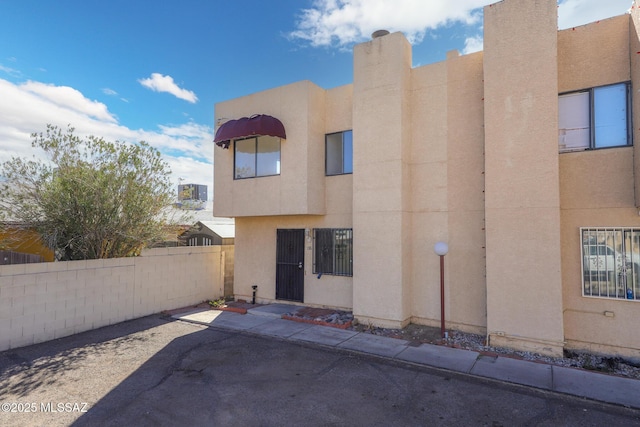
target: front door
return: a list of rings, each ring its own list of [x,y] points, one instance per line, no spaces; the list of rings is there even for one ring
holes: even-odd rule
[[[303,302],[304,284],[304,245],[305,229],[277,229],[277,246],[276,287],[276,299]]]

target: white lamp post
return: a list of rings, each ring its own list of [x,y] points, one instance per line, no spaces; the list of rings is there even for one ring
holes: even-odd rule
[[[434,251],[440,258],[440,279],[441,311],[441,337],[444,338],[446,333],[445,332],[445,305],[444,282],[444,257],[448,252],[448,244],[444,242],[440,241],[434,245]]]

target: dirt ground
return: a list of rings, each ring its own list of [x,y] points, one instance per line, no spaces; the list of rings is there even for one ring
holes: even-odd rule
[[[423,343],[436,344],[443,344],[444,342],[441,336],[441,332],[440,328],[431,327],[422,325],[410,324],[402,329],[391,329],[377,328],[362,324],[358,324],[352,327],[352,329],[359,332],[365,332],[395,338],[402,339],[419,344]]]

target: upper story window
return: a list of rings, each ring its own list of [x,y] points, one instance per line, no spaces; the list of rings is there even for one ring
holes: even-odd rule
[[[335,133],[326,135],[326,176],[330,175],[349,174],[353,172],[353,155],[352,130]]]
[[[280,175],[280,138],[268,136],[259,136],[234,141],[234,178],[238,179],[277,175]]]
[[[630,90],[629,82],[599,87],[563,94],[559,95],[559,148],[560,152],[623,146],[631,145],[629,96]]]

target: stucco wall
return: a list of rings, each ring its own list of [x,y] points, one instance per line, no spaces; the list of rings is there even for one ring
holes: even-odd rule
[[[629,58],[629,15],[623,15],[590,24],[564,30],[558,32],[558,89],[560,93],[627,81],[630,75]]]
[[[224,280],[223,291],[222,293],[225,298],[233,298],[234,292],[235,256],[235,245],[221,245],[221,255],[223,259],[224,276]]]
[[[324,164],[318,160],[324,157],[323,151],[319,151],[324,145],[324,133],[317,131],[324,128],[324,90],[308,81],[303,81],[228,101],[215,105],[215,120],[218,125],[228,120],[259,114],[269,114],[281,120],[285,127],[287,139],[281,141],[281,175],[244,179],[234,179],[234,147],[233,143],[227,150],[216,148],[214,155],[214,215],[224,217],[311,214],[325,214],[324,197]]]
[[[360,320],[394,328],[410,322],[438,325],[440,317],[439,263],[432,246],[441,239],[451,247],[445,259],[445,306],[447,327],[488,334],[492,344],[560,355],[564,346],[630,354],[640,347],[630,328],[620,335],[614,332],[630,322],[637,303],[581,297],[579,226],[638,226],[640,146],[558,154],[558,93],[631,80],[633,91],[633,122],[640,123],[640,39],[640,6],[637,0],[631,18],[622,16],[558,32],[556,0],[517,1],[507,0],[485,7],[485,51],[464,56],[451,51],[443,62],[412,68],[411,47],[399,32],[354,46],[354,84],[322,91],[304,82],[216,105],[216,116],[231,117],[269,111],[265,106],[278,105],[276,112],[289,120],[306,118],[307,123],[292,125],[305,148],[294,148],[290,140],[282,144],[301,164],[287,165],[305,184],[291,183],[292,197],[305,197],[299,190],[322,196],[322,209],[313,210],[314,201],[292,208],[264,208],[263,203],[288,203],[282,192],[284,177],[251,180],[265,182],[239,185],[231,180],[233,158],[216,148],[216,178],[217,201],[237,214],[237,246],[236,297],[251,298],[251,284],[259,284],[258,300],[271,302],[275,296],[276,230],[282,228],[354,227],[354,278],[324,276],[319,280],[312,275],[312,242],[307,242],[305,256],[305,304],[351,308]],[[324,134],[353,129],[354,175],[324,177]],[[266,202],[245,197],[244,186],[259,188],[251,196],[279,200]],[[300,101],[280,102],[283,94],[300,97]],[[640,137],[640,125],[633,128],[636,142]],[[218,194],[218,185],[223,187],[223,201]],[[604,317],[604,311],[614,312],[614,317]],[[303,116],[289,110],[305,110]]]
[[[634,189],[630,184],[633,180],[633,146],[576,153],[565,153],[560,156],[562,210],[562,247],[563,295],[565,334],[568,348],[585,349],[596,352],[613,353],[640,358],[640,335],[634,327],[640,307],[639,302],[604,298],[582,297],[582,277],[580,227],[640,227],[640,218],[634,205]]]
[[[335,214],[330,216],[292,216],[236,218],[235,256],[238,267],[235,271],[234,284],[234,291],[236,299],[252,300],[252,285],[258,285],[256,297],[258,303],[266,303],[275,302],[276,286],[276,249],[277,229],[306,229],[304,264],[304,304],[311,306],[327,306],[346,309],[351,309],[353,301],[352,277],[323,275],[319,278],[313,274],[313,253],[312,228],[351,228],[351,214]],[[333,181],[339,181],[335,178],[342,178],[342,185],[350,184],[351,176],[345,175],[338,177],[327,177]]]
[[[304,215],[288,215],[270,216],[261,207],[260,202],[235,206],[235,198],[244,199],[241,188],[229,178],[233,176],[232,166],[233,156],[223,152],[217,160],[225,165],[216,172],[224,175],[224,186],[230,186],[223,197],[216,194],[216,204],[220,203],[222,207],[214,206],[214,210],[223,209],[232,201],[238,213],[235,224],[235,257],[237,268],[234,275],[234,294],[237,299],[252,299],[252,285],[258,285],[257,300],[262,303],[275,301],[276,259],[276,243],[277,229],[305,229],[312,233],[312,228],[352,228],[353,179],[351,174],[331,176],[325,176],[325,134],[352,129],[352,101],[353,85],[347,85],[320,92],[311,84],[314,100],[311,107],[305,106],[309,114],[305,119],[309,125],[297,124],[292,129],[306,129],[309,135],[296,142],[290,135],[289,118],[296,116],[293,110],[300,109],[298,102],[283,103],[278,113],[286,128],[288,140],[282,143],[282,152],[290,151],[288,144],[296,144],[303,148],[290,155],[308,153],[308,157],[298,162],[298,166],[307,168],[306,172],[288,171],[287,176],[306,173],[314,177],[305,192],[317,192],[322,198],[323,216],[306,215],[307,211],[297,212]],[[324,275],[319,279],[313,273],[313,242],[308,240],[305,245],[304,304],[316,306],[329,306],[350,309],[353,304],[352,277]],[[248,114],[256,108],[253,103],[257,100],[257,105],[269,104],[268,99],[276,103],[278,91],[268,91],[242,98],[229,106],[225,103],[216,106],[216,114]],[[265,186],[258,198],[277,198],[280,188]],[[291,194],[280,201],[285,204],[290,197],[296,197],[300,188],[291,188]],[[255,178],[244,181],[255,181],[257,186],[263,186],[262,181],[271,178]],[[283,177],[285,167],[291,167],[291,163],[285,164],[283,159]],[[309,86],[309,82],[301,82],[303,87]],[[216,157],[222,151],[216,148]]]
[[[410,216],[410,171],[408,166],[411,143],[410,113],[411,65],[411,46],[401,33],[394,33],[354,46],[353,135],[353,216],[354,230],[354,315],[365,321],[374,320],[377,324],[398,327],[409,323],[411,298],[409,282],[411,276],[410,245],[406,244],[411,239]]]
[[[638,302],[586,297],[582,297],[582,271],[579,227],[640,227],[633,182],[638,182],[638,174],[634,172],[634,151],[639,148],[635,137],[636,146],[560,154],[560,173],[563,306],[564,331],[567,348],[579,349],[635,357],[640,357],[640,335],[628,325],[634,324],[638,306]],[[637,80],[638,70],[634,70],[633,63],[637,61],[638,41],[633,22],[639,13],[636,9],[631,17],[625,15],[558,32],[559,92],[565,92],[632,80],[632,89],[637,94]],[[633,122],[638,123],[640,119],[634,105],[632,109],[634,115]],[[633,101],[636,105],[640,97],[634,94]]]
[[[557,5],[555,0],[534,1],[504,1],[484,8],[485,26],[484,45],[485,144],[487,307],[487,327],[491,344],[541,351],[557,355],[562,355],[563,341],[560,247],[560,207],[557,131],[558,125]]]
[[[452,327],[477,332],[486,332],[486,316],[485,256],[485,227],[484,196],[485,192],[484,133],[477,131],[483,127],[484,118],[483,53],[462,56],[450,55],[448,61],[448,112],[447,121],[448,133],[447,142],[448,222],[450,253],[446,258],[449,282],[447,288],[449,290],[447,312],[451,314],[449,320]]]
[[[163,248],[144,251],[141,257],[0,266],[0,351],[50,340],[170,309],[182,307],[219,297],[223,295],[224,272],[220,246],[209,247]]]
[[[633,96],[632,99],[632,122],[635,124],[632,129],[632,133],[634,144],[634,166],[635,174],[634,178],[635,190],[635,206],[640,208],[640,126],[638,125],[640,122],[640,0],[635,0],[631,11],[629,25],[629,50],[631,77],[631,84]]]
[[[411,203],[413,238],[409,239],[412,255],[412,273],[411,281],[412,301],[411,312],[413,322],[427,324],[439,325],[440,313],[439,259],[433,252],[433,244],[440,240],[449,242],[448,215],[447,157],[448,153],[447,139],[448,135],[447,119],[448,115],[447,76],[447,63],[441,62],[412,69],[412,99],[411,110],[412,136],[410,168],[412,205]],[[450,298],[450,274],[445,275],[447,293]]]

